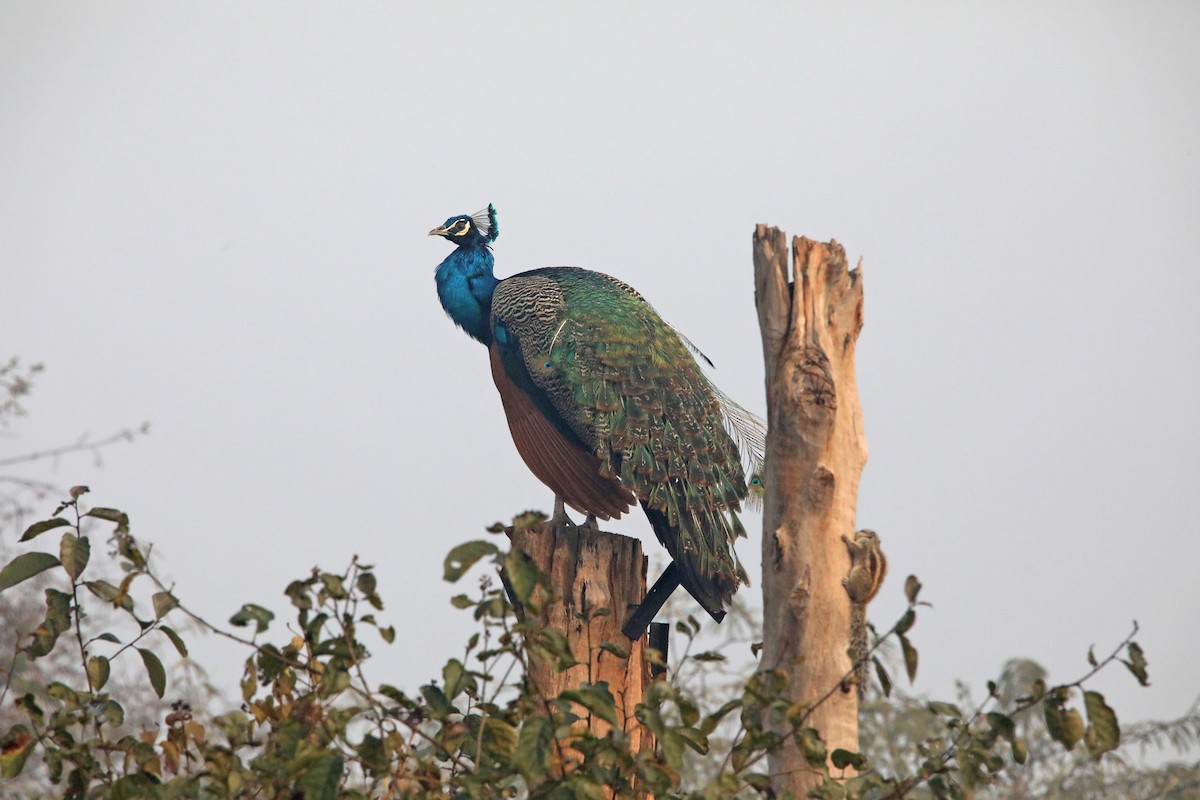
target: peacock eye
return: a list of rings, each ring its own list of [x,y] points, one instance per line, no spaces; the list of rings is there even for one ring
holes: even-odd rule
[[[456,223],[452,230],[457,237],[464,234],[470,229],[470,223],[464,220],[461,220]]]

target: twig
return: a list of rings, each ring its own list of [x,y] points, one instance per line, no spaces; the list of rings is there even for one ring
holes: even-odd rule
[[[95,454],[101,448],[122,441],[132,441],[137,434],[147,434],[149,423],[143,423],[137,430],[131,429],[124,429],[100,440],[90,441],[85,437],[76,443],[0,459],[0,466],[4,466],[35,461],[45,458],[56,458],[72,453],[84,451],[91,451]]]

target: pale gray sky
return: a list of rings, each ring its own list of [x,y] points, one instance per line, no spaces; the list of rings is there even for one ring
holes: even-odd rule
[[[857,362],[871,456],[861,486],[859,523],[881,532],[892,574],[870,613],[882,623],[901,613],[903,576],[918,573],[931,603],[913,634],[922,656],[917,689],[949,694],[955,676],[980,687],[1011,655],[1036,657],[1060,680],[1080,675],[1089,643],[1106,649],[1139,620],[1154,687],[1114,671],[1099,683],[1124,719],[1179,715],[1200,692],[1198,544],[1200,298],[1200,6],[1195,3],[564,4],[50,3],[0,1],[0,353],[46,363],[26,420],[0,441],[7,454],[151,420],[153,436],[107,454],[103,469],[83,457],[32,471],[62,484],[90,483],[93,502],[129,510],[136,534],[153,542],[184,601],[220,621],[247,599],[287,612],[282,588],[315,564],[339,570],[354,552],[377,564],[389,618],[403,632],[373,667],[374,678],[414,689],[459,650],[469,625],[439,578],[444,553],[495,520],[551,501],[513,449],[482,349],[443,317],[431,275],[449,245],[425,233],[448,216],[498,205],[498,274],[563,263],[599,269],[627,280],[715,360],[724,391],[762,412],[761,353],[752,296],[750,238],[755,222],[844,243],[852,259],[865,256],[866,320]],[[240,672],[224,646],[196,643],[193,651],[231,685]],[[640,514],[617,526],[659,549]],[[740,551],[752,571],[760,561],[756,539]]]

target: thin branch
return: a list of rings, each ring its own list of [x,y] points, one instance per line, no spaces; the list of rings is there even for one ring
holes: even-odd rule
[[[99,458],[99,449],[121,441],[133,441],[135,436],[148,434],[149,423],[143,423],[138,429],[124,429],[99,440],[89,441],[86,436],[76,443],[20,455],[0,458],[0,466],[5,466],[36,461],[45,458],[52,458],[56,459],[64,455],[85,451],[90,451]]]

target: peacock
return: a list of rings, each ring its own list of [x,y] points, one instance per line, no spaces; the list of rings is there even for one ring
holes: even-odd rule
[[[638,503],[675,564],[668,592],[680,583],[718,623],[746,574],[734,553],[734,540],[747,534],[738,516],[741,502],[759,486],[765,431],[761,421],[722,394],[702,371],[694,356],[710,361],[658,315],[642,295],[625,283],[606,274],[575,267],[545,267],[497,280],[491,246],[499,232],[494,205],[474,214],[454,216],[429,232],[457,245],[435,270],[438,297],[451,320],[488,348],[491,370],[517,450],[532,473],[556,493],[554,523],[569,523],[563,503],[587,515],[587,523],[618,517]]]

